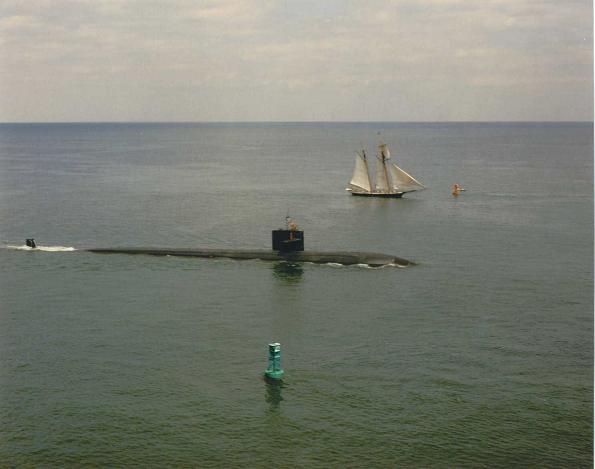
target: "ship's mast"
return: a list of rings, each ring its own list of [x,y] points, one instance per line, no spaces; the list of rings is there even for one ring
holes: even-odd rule
[[[382,142],[379,146],[380,150],[381,162],[383,167],[383,171],[386,183],[387,193],[392,193],[392,188],[388,172],[386,165],[386,160],[390,158],[390,154],[385,143],[381,141]]]
[[[371,178],[369,170],[368,162],[366,154],[364,149],[362,147],[362,157],[364,161],[366,167],[366,171],[368,179],[369,187],[370,187],[370,191],[373,191],[373,187]]]

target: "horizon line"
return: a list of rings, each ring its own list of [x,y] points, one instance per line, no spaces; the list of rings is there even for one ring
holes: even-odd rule
[[[367,120],[357,121],[353,120],[337,121],[314,120],[310,121],[306,120],[284,121],[277,120],[273,121],[267,121],[249,120],[243,121],[239,120],[203,121],[144,121],[140,120],[122,121],[118,120],[110,121],[97,120],[97,121],[90,120],[88,121],[8,121],[0,122],[0,125],[57,124],[375,124],[382,123],[405,124],[488,124],[533,123],[537,124],[558,123],[574,123],[593,124],[594,120],[459,120],[425,121],[418,120],[412,121],[386,120]]]

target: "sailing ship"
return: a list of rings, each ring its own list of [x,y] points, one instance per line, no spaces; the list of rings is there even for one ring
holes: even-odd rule
[[[373,184],[369,169],[368,158],[364,150],[360,153],[356,151],[356,162],[352,178],[346,190],[355,196],[377,197],[388,198],[400,198],[406,193],[424,189],[426,187],[395,164],[389,161],[391,156],[388,147],[384,142],[379,145],[379,154],[377,155],[376,174],[375,184]]]

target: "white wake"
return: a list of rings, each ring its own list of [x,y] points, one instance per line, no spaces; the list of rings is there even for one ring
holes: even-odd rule
[[[29,251],[33,251],[56,252],[63,252],[76,251],[75,247],[59,246],[42,246],[38,245],[35,249],[25,245],[7,245],[6,247],[9,249]]]

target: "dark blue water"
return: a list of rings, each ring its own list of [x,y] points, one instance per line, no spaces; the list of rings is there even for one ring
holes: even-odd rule
[[[45,124],[0,126],[0,265],[0,466],[88,466],[473,467],[592,467],[593,443],[593,128],[591,124]],[[39,245],[54,247],[116,246],[229,247],[268,248],[271,229],[282,226],[288,212],[306,232],[306,248],[325,250],[364,250],[391,253],[420,263],[409,269],[280,264],[260,261],[209,260],[21,250],[25,237],[35,237]],[[362,200],[345,193],[356,151],[363,144],[372,152],[380,130],[396,161],[429,188],[399,200]],[[262,381],[270,341],[281,341],[286,378],[282,388]],[[450,186],[457,181],[467,189],[459,198],[450,196]]]

